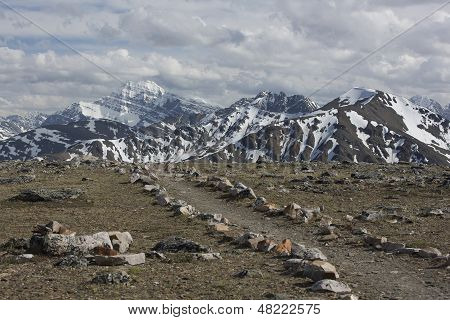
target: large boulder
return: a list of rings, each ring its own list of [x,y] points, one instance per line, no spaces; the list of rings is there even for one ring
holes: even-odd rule
[[[30,250],[41,253],[58,256],[58,255],[75,254],[73,253],[82,254],[88,254],[96,248],[101,247],[113,248],[108,232],[100,232],[92,235],[78,236],[72,235],[50,234],[43,236],[35,234],[31,239],[30,244]]]
[[[133,241],[133,239],[130,233],[128,232],[122,232],[115,231],[111,232],[108,232],[114,251],[115,250],[120,253],[125,253],[129,248]]]
[[[308,278],[314,281],[317,281],[325,279],[330,279],[334,280],[339,278],[339,274],[337,273],[336,269],[333,265],[328,262],[320,260],[315,260],[305,265],[304,268],[303,275]]]

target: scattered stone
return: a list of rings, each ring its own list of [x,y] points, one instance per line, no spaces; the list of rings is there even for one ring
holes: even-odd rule
[[[137,254],[124,254],[113,256],[106,256],[98,255],[94,256],[93,260],[96,265],[102,266],[106,266],[131,265],[137,265],[145,263],[145,253],[141,253]]]
[[[444,214],[443,210],[439,209],[424,209],[420,214],[420,216],[426,217],[435,216],[444,216]]]
[[[237,245],[243,247],[247,247],[252,248],[256,250],[257,249],[257,245],[259,242],[264,240],[264,236],[251,232],[247,232],[240,236],[236,239],[233,242]]]
[[[292,249],[292,243],[290,239],[284,239],[281,243],[276,246],[274,250],[277,254],[282,255],[288,256],[291,255]]]
[[[157,203],[161,206],[167,206],[171,203],[171,199],[167,194],[163,193],[159,194],[158,195],[156,198]]]
[[[401,254],[405,254],[412,255],[419,254],[417,253],[421,250],[417,248],[404,247],[406,248],[402,248],[398,249],[396,253]]]
[[[77,255],[67,255],[55,264],[55,266],[62,267],[84,267],[88,266],[89,262],[88,261],[85,257]]]
[[[264,240],[258,242],[256,250],[262,252],[269,252],[276,248],[277,246],[277,244],[272,240],[268,239],[264,239]]]
[[[33,233],[43,235],[50,234],[48,233],[67,235],[75,235],[75,232],[72,231],[65,226],[56,221],[51,221],[45,225],[39,224],[34,227],[33,232]]]
[[[91,282],[94,284],[115,284],[128,283],[131,279],[129,275],[126,272],[122,271],[121,272],[107,273],[100,273],[95,276],[92,280]]]
[[[314,281],[319,281],[325,279],[330,279],[334,280],[339,278],[339,274],[337,273],[336,269],[333,265],[328,262],[320,260],[314,260],[304,266],[303,275],[308,278]]]
[[[252,188],[247,187],[241,183],[237,182],[234,186],[234,187],[229,190],[231,197],[238,199],[248,198],[249,199],[257,199],[257,197]]]
[[[264,276],[262,272],[259,270],[245,269],[233,274],[233,277],[240,278],[247,278],[245,277],[252,278],[263,278]]]
[[[323,279],[325,280],[316,281],[311,288],[312,291],[319,292],[325,292],[344,293],[349,293],[351,292],[351,288],[346,284],[335,280],[327,279]]]
[[[148,184],[144,186],[144,190],[151,193],[155,193],[159,191],[161,186],[157,185]]]
[[[153,251],[151,251],[145,255],[147,256],[145,257],[152,258],[156,258],[160,260],[168,260],[168,258],[163,254],[159,252],[155,251],[151,250]]]
[[[320,207],[315,207],[317,208],[301,208],[301,212],[303,217],[304,222],[306,223],[312,218],[320,215],[321,211]]]
[[[183,206],[179,207],[175,210],[176,214],[180,215],[189,216],[195,216],[197,213],[197,211],[193,206],[189,205],[185,205],[187,206]]]
[[[263,297],[266,299],[271,300],[293,300],[293,297],[289,295],[285,294],[276,293],[272,293],[268,292],[270,293],[265,293]]]
[[[135,172],[131,174],[130,179],[130,183],[133,184],[139,181],[140,179],[140,174]]]
[[[295,276],[299,276],[303,275],[305,265],[309,263],[309,261],[301,259],[287,259],[284,264],[284,268],[286,269],[286,273]]]
[[[224,218],[222,214],[203,213],[200,213],[196,215],[196,218],[207,221],[221,223],[225,223],[226,218]]]
[[[357,235],[366,235],[370,234],[366,228],[353,228],[352,230],[352,234]]]
[[[218,260],[222,259],[220,253],[194,253],[193,255],[194,259],[199,260],[207,261],[210,260]]]
[[[357,295],[351,294],[341,294],[343,295],[339,295],[338,298],[340,300],[359,300],[359,297]]]
[[[317,248],[307,248],[303,245],[298,244],[293,242],[291,254],[292,257],[310,261],[315,260],[319,260],[326,261],[327,257]]]
[[[428,248],[419,249],[419,250],[417,253],[417,255],[423,258],[435,258],[440,256],[443,254],[437,249],[432,247],[428,247]]]
[[[368,211],[364,211],[359,215],[355,218],[365,221],[376,221],[384,217],[384,215],[382,212],[378,211],[370,210],[366,210]]]
[[[22,254],[26,252],[30,249],[30,241],[29,239],[21,238],[10,238],[7,242],[2,244],[0,247],[0,251],[5,251],[5,252],[10,254],[17,255]]]
[[[186,206],[189,204],[186,201],[179,199],[175,200],[171,200],[170,205],[173,208],[171,209],[176,209],[180,207]]]
[[[34,189],[24,190],[18,195],[12,198],[14,200],[29,202],[42,202],[57,201],[69,199],[76,199],[84,193],[81,189],[74,188],[52,189],[48,189],[42,188],[40,189]]]
[[[449,268],[450,266],[450,255],[446,254],[448,255],[443,256],[439,256],[433,259],[431,262],[432,265],[431,268]]]
[[[116,231],[112,232],[108,232],[114,251],[115,250],[120,253],[125,253],[129,248],[133,241],[133,239],[130,233],[128,232],[121,232]]]
[[[405,248],[405,244],[401,243],[396,243],[387,241],[381,244],[381,247],[383,251],[391,253],[392,252],[397,252],[401,249]]]
[[[17,256],[16,257],[16,261],[20,263],[26,262],[32,259],[33,259],[34,255],[32,254],[21,254]]]
[[[230,231],[230,230],[229,226],[223,223],[210,223],[209,226],[210,230],[217,232],[226,232]]]
[[[116,256],[120,253],[119,252],[115,250],[108,247],[102,246],[98,246],[92,250],[95,255],[112,256]]]
[[[222,191],[226,192],[230,191],[233,187],[233,185],[227,178],[223,178],[223,180],[219,181],[217,184],[217,189],[221,190]]]
[[[353,219],[353,216],[349,215],[347,215],[346,214],[345,219],[350,222],[353,221],[354,217]]]
[[[294,203],[291,203],[284,208],[283,213],[283,214],[291,219],[296,219],[298,216],[300,212],[301,208],[298,204]]]
[[[339,237],[338,235],[334,233],[329,233],[331,234],[324,235],[318,238],[318,241],[324,242],[331,241],[338,239]]]
[[[254,210],[260,212],[267,212],[275,210],[277,210],[277,208],[275,204],[273,204],[267,203],[267,200],[263,197],[258,197],[255,201],[253,205]]]
[[[35,175],[26,175],[22,176],[19,176],[11,178],[6,178],[0,177],[0,185],[13,184],[17,184],[28,183],[34,181],[36,177]]]
[[[151,249],[159,252],[182,252],[201,253],[205,253],[211,250],[207,247],[197,243],[191,240],[186,239],[181,237],[173,236],[159,242]]]
[[[364,238],[364,243],[369,246],[371,246],[379,250],[382,250],[382,244],[387,242],[387,238],[385,237],[379,237],[367,235]]]

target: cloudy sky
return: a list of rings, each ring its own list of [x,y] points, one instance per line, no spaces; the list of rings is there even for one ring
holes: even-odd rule
[[[263,90],[279,91],[308,95],[379,46],[441,5],[444,0],[320,0],[316,1],[204,0],[167,1],[153,0],[83,0],[71,1],[41,0],[0,0],[0,115],[37,111],[49,112],[60,109],[75,101],[90,100],[108,94],[120,86],[120,82],[104,73],[1,4],[5,2],[48,31],[81,52],[92,61],[124,81],[150,79],[171,91],[188,96],[198,96],[226,106],[242,96],[252,96]],[[427,95],[445,104],[450,103],[450,4],[429,19],[317,94],[315,100],[323,104],[354,86],[362,86],[385,90],[408,97],[415,94]]]

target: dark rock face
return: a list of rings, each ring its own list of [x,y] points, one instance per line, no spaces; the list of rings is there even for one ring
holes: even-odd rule
[[[199,244],[193,241],[180,237],[173,236],[175,237],[170,237],[157,243],[152,249],[153,251],[162,252],[184,252],[195,253],[208,252],[211,250],[207,247]]]

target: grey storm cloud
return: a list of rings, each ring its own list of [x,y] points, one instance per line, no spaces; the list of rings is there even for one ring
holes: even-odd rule
[[[279,91],[308,95],[357,61],[442,4],[442,1],[328,0],[309,1],[303,0],[260,1],[254,0],[240,1],[236,0],[154,1],[137,0],[121,1],[80,0],[61,4],[57,0],[15,1],[9,0],[9,4],[56,36],[80,51],[92,61],[124,81],[151,79],[170,90],[184,95],[202,97],[226,106],[243,96],[252,96],[263,90]],[[0,115],[36,110],[48,112],[63,108],[72,102],[80,100],[93,100],[116,89],[121,83],[62,46],[9,10],[1,6],[0,15]],[[427,95],[445,104],[450,102],[450,6],[448,6],[312,97],[321,103],[325,103],[354,86],[364,86],[393,92],[407,97],[418,94]]]

